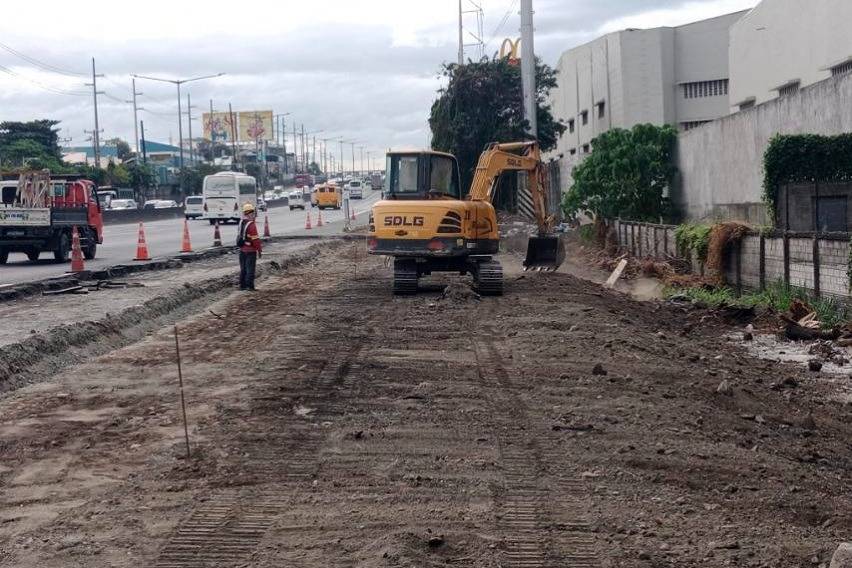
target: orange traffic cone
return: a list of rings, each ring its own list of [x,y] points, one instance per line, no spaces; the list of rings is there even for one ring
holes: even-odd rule
[[[185,220],[184,223],[181,253],[189,253],[193,252],[191,245],[190,234],[187,220]]]
[[[308,230],[312,229],[311,218],[310,213],[310,209],[307,209],[307,214],[306,218],[305,229]]]
[[[147,261],[151,260],[146,242],[143,223],[141,221],[139,224],[138,238],[136,258],[135,256],[134,261]]]
[[[266,214],[265,216],[264,229],[264,233],[262,237],[267,238],[271,237],[271,235],[269,223],[268,214]]]
[[[316,225],[318,228],[323,226],[323,223],[321,215],[321,210],[322,209],[318,210],[317,221]]]
[[[351,216],[351,220],[356,220],[356,212],[354,207],[353,206]]]
[[[72,253],[71,272],[76,273],[82,272],[85,270],[84,265],[84,261],[81,249],[79,233],[76,225],[72,227]]]
[[[218,221],[216,221],[215,224],[214,235],[214,239],[213,246],[216,247],[221,247],[222,245],[221,235]]]

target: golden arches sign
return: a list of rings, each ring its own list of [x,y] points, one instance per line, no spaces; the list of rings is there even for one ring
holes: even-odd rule
[[[516,65],[520,60],[520,55],[521,39],[512,40],[511,38],[507,38],[502,42],[499,54],[500,59],[507,58],[510,64]]]

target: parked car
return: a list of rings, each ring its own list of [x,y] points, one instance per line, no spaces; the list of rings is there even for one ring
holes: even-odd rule
[[[204,201],[203,196],[188,196],[185,201],[185,215],[186,219],[195,219],[203,216],[203,203]]]
[[[268,206],[266,200],[263,198],[258,197],[257,202],[257,207],[259,211],[265,212],[268,210]]]
[[[135,200],[131,199],[112,199],[110,203],[110,210],[122,210],[137,209],[138,205]]]
[[[288,206],[291,211],[297,208],[304,210],[306,209],[306,200],[304,199],[304,195],[301,189],[299,189],[290,192],[288,196]]]

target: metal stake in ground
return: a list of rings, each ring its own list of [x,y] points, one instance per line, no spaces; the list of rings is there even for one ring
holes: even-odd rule
[[[186,446],[186,456],[188,461],[190,458],[190,449],[185,401],[184,392],[184,388],[182,378],[182,369],[179,345],[178,328],[175,324],[174,329],[175,345],[176,349],[177,363],[182,411]]]

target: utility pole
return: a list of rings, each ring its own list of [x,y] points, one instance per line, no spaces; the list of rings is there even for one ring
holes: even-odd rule
[[[359,146],[360,150],[360,164],[361,168],[360,169],[362,177],[364,174],[364,146]]]
[[[141,147],[142,157],[143,163],[147,164],[147,153],[145,139],[144,121],[140,121],[141,133]]]
[[[354,153],[355,147],[355,142],[353,141],[354,142],[350,142],[352,154],[352,166],[353,178],[355,175],[356,170],[355,165],[355,151]]]
[[[188,125],[189,147],[190,161],[191,165],[194,161],[193,141],[192,130],[192,108],[191,101],[191,97],[189,93],[187,93],[187,105]]]
[[[293,126],[293,135],[294,157],[294,174],[298,173],[298,145],[297,130],[295,121],[294,119]]]
[[[316,163],[316,137],[315,134],[312,138],[312,163]]]
[[[343,147],[344,141],[340,139],[340,161],[339,165],[340,169],[341,177],[344,177],[343,166],[344,168]]]
[[[305,132],[304,125],[302,122],[301,127],[301,150],[303,163],[302,164],[302,171],[303,173],[307,172],[307,156],[305,138]]]
[[[229,113],[229,117],[231,124],[231,134],[232,156],[232,168],[236,168],[237,159],[236,136],[237,136],[235,116],[232,110],[232,106],[230,102],[228,104]]]
[[[460,66],[464,64],[464,47],[463,24],[463,0],[459,0],[458,13],[458,63]]]
[[[137,96],[145,94],[136,91],[135,82],[135,78],[132,78],[132,98],[134,121],[134,136],[135,150],[138,158],[140,152],[138,111],[143,109],[137,107]]]
[[[100,132],[98,110],[98,95],[103,93],[98,91],[96,79],[104,76],[96,74],[95,58],[92,58],[92,83],[86,85],[92,87],[93,91],[94,111],[94,121],[93,142],[93,146],[95,162],[95,167],[100,168],[100,140],[99,136]]]
[[[530,129],[529,134],[533,139],[537,139],[537,113],[536,94],[534,37],[533,14],[533,0],[521,0],[521,44],[522,48],[521,63],[522,85],[525,118],[529,121]]]

